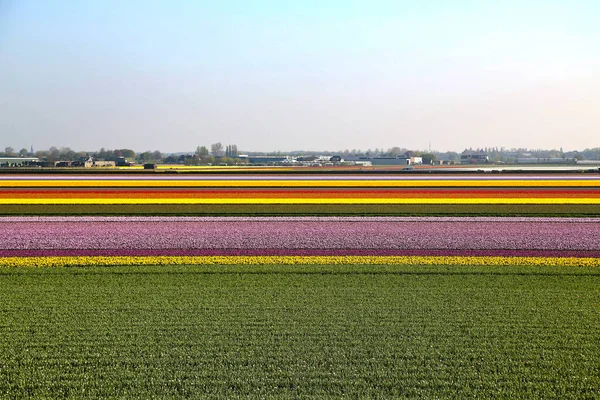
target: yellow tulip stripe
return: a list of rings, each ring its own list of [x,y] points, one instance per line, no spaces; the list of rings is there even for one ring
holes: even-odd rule
[[[75,205],[94,204],[102,205],[127,204],[210,204],[600,204],[600,198],[512,198],[508,197],[502,198],[379,198],[195,198],[188,198],[0,198],[0,204],[11,205],[50,205],[71,204]]]
[[[223,180],[219,179],[211,180],[194,180],[180,179],[166,180],[149,179],[145,180],[123,179],[82,180],[74,179],[39,180],[0,180],[0,188],[47,187],[62,187],[66,188],[77,187],[105,188],[110,187],[228,187],[234,188],[238,187],[280,187],[284,188],[291,187],[558,187],[600,187],[600,180],[593,179],[577,180],[560,179],[554,180],[531,180],[461,179],[436,180],[432,179],[363,180],[331,179],[314,180],[302,179],[295,180],[291,179],[269,180],[262,179],[236,180]]]
[[[135,265],[269,265],[277,264],[286,265],[421,265],[442,265],[455,266],[478,265],[501,266],[574,266],[595,267],[600,266],[600,258],[554,257],[505,257],[471,256],[88,256],[56,257],[8,257],[0,258],[0,267],[56,267],[79,266],[112,266]]]

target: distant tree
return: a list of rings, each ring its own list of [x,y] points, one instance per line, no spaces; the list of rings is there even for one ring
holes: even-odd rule
[[[211,155],[209,155],[201,157],[201,164],[206,165],[213,165],[215,162],[215,157]]]
[[[211,152],[213,156],[221,156],[223,152],[223,146],[219,141],[218,143],[212,144],[211,147]]]
[[[233,159],[227,156],[224,156],[219,159],[219,164],[229,165],[233,165],[234,161]]]
[[[149,162],[153,161],[153,153],[149,151],[145,151],[145,152],[138,154],[136,157],[137,162],[142,163],[151,163]]]
[[[19,155],[22,157],[28,156],[29,152],[26,148],[22,148],[19,152]]]
[[[582,151],[582,153],[586,160],[599,160],[600,158],[600,148],[588,148]]]
[[[58,159],[62,161],[74,161],[76,158],[76,154],[73,150],[68,147],[64,147],[59,150],[59,154]]]
[[[122,149],[120,150],[123,157],[128,158],[135,158],[136,152],[130,149]]]
[[[228,145],[227,144],[225,153],[226,157],[234,158],[237,157],[237,153],[238,153],[236,145]]]
[[[60,154],[61,156],[60,150],[56,147],[53,146],[49,148],[47,156],[47,161],[52,162],[54,162],[60,160]]]
[[[11,147],[6,147],[5,150],[5,156],[10,157],[15,157],[16,155],[13,148]]]
[[[178,161],[178,157],[174,155],[170,155],[164,159],[164,163],[169,164],[176,164]]]
[[[198,146],[196,152],[199,156],[200,157],[204,157],[209,155],[209,150],[204,146]]]
[[[435,154],[430,153],[426,153],[421,155],[423,164],[433,164],[436,162],[437,158]]]
[[[162,162],[163,158],[163,154],[159,151],[157,150],[152,153],[152,159],[157,162]]]

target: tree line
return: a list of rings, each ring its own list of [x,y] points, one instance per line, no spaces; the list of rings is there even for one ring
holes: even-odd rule
[[[75,151],[68,147],[51,147],[46,150],[35,151],[23,148],[18,151],[11,147],[5,147],[4,152],[0,151],[0,157],[37,157],[48,162],[65,161],[77,161],[90,158],[108,161],[118,161],[121,156],[130,162],[141,163],[167,163],[171,164],[180,163],[190,165],[209,165],[219,164],[234,165],[244,163],[239,157],[238,147],[234,143],[226,146],[218,142],[208,146],[198,146],[194,152],[182,155],[166,155],[158,150],[137,153],[130,149],[108,149],[102,148],[97,151]],[[543,158],[562,158],[584,160],[600,160],[600,147],[569,151],[565,151],[561,148],[552,150],[538,149],[493,147],[473,148],[465,149],[462,153],[449,151],[445,152],[433,151],[414,151],[399,147],[392,147],[386,150],[381,148],[363,150],[351,149],[335,151],[255,152],[251,154],[284,155],[339,155],[345,158],[352,156],[381,157],[410,156],[422,156],[424,163],[429,163],[437,160],[460,161],[460,154],[474,152],[483,152],[487,154],[491,162],[513,162],[518,158],[524,157]]]
[[[217,164],[228,165],[238,165],[245,162],[238,157],[238,150],[237,145],[227,145],[224,150],[222,143],[218,142],[211,145],[210,150],[205,146],[198,146],[194,154],[181,156],[175,161],[178,163],[182,163],[186,165],[213,165]],[[174,159],[167,158],[166,163],[173,163]]]

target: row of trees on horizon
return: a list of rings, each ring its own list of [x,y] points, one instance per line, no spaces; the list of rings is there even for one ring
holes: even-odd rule
[[[232,165],[244,162],[238,157],[241,153],[235,144],[223,146],[219,141],[209,146],[198,146],[194,152],[184,153],[165,153],[158,150],[138,153],[131,149],[108,149],[102,148],[97,151],[75,151],[68,147],[51,147],[47,150],[34,151],[23,148],[18,151],[11,147],[5,147],[4,152],[0,152],[1,157],[36,157],[50,162],[59,161],[75,161],[91,157],[99,160],[116,161],[122,156],[131,162],[144,163],[166,163],[171,164],[182,163],[191,165],[214,164],[218,158],[219,163]],[[580,160],[600,160],[600,147],[572,151],[536,149],[487,147],[466,149],[461,153],[449,151],[445,152],[411,150],[399,147],[393,147],[386,150],[377,148],[365,150],[349,149],[334,152],[330,151],[254,152],[245,152],[249,155],[290,155],[294,156],[313,155],[339,155],[344,158],[365,156],[372,157],[419,156],[433,160],[459,161],[461,154],[469,152],[486,152],[491,162],[506,162],[521,157],[548,158],[572,158]]]

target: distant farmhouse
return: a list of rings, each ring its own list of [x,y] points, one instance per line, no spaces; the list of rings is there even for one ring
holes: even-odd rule
[[[113,167],[117,166],[115,161],[100,161],[96,160],[91,157],[90,157],[86,159],[85,158],[78,161],[76,161],[72,162],[70,166],[75,167],[93,168],[94,167]]]
[[[487,153],[479,151],[475,152],[469,152],[465,152],[461,155],[460,160],[461,164],[485,164],[489,163],[489,157]]]

